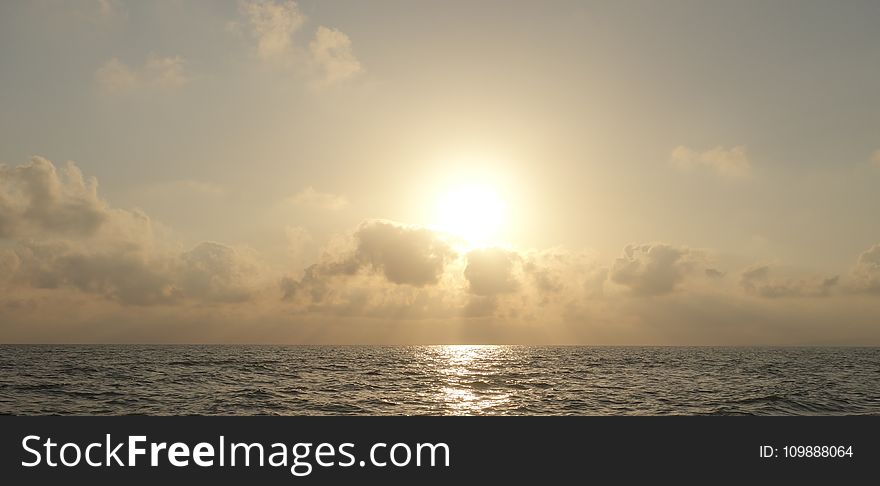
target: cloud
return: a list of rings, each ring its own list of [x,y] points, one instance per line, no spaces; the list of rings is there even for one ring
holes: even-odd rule
[[[426,228],[379,220],[362,222],[351,234],[327,244],[320,262],[307,267],[299,278],[285,277],[280,282],[283,298],[294,312],[305,314],[376,318],[387,320],[414,319],[448,319],[457,316],[467,301],[465,295],[459,290],[463,284],[459,281],[461,277],[460,259],[442,235]]]
[[[292,269],[287,255],[270,265],[254,249],[209,241],[184,246],[170,232],[141,211],[118,208],[101,198],[94,178],[85,177],[73,162],[60,167],[36,156],[21,166],[0,168],[0,335],[6,340],[41,340],[208,341],[216,339],[303,342],[517,342],[651,343],[668,344],[788,344],[880,342],[875,323],[880,304],[880,244],[863,251],[845,283],[836,277],[786,277],[769,265],[751,266],[739,274],[738,284],[717,270],[731,265],[709,265],[704,251],[660,243],[628,245],[614,262],[602,262],[593,252],[560,248],[524,251],[507,248],[482,248],[458,254],[447,236],[427,228],[382,220],[368,220],[322,246],[306,228],[278,226],[288,238],[278,244],[315,249]],[[278,262],[298,274],[283,278]],[[660,296],[664,298],[632,298],[628,295]]]
[[[727,177],[743,177],[749,174],[751,169],[751,163],[744,146],[738,146],[727,148],[720,146],[703,151],[695,150],[685,146],[678,146],[672,152],[670,162],[676,167],[682,170],[690,170],[696,167],[706,167],[714,170],[717,174]]]
[[[299,193],[289,199],[290,202],[297,205],[308,206],[336,211],[345,208],[348,204],[348,200],[343,196],[330,193],[319,192],[310,186],[304,189]]]
[[[184,296],[204,301],[240,302],[249,300],[254,292],[261,272],[260,266],[255,255],[215,242],[202,242],[192,249],[182,254],[180,258],[180,267],[176,270],[179,288]]]
[[[16,278],[38,289],[75,288],[83,292],[101,295],[108,299],[131,305],[148,305],[171,302],[177,298],[176,292],[171,280],[167,261],[152,258],[137,247],[125,249],[91,251],[66,242],[23,244],[16,250],[20,263]]]
[[[209,242],[200,243],[192,249],[181,254],[151,251],[145,243],[132,240],[123,245],[108,248],[94,249],[68,241],[59,241],[44,243],[22,242],[16,248],[17,267],[14,276],[15,281],[39,289],[73,288],[88,294],[95,294],[125,305],[168,305],[186,302],[242,302],[250,299],[257,284],[260,268],[253,258],[225,245]]]
[[[8,283],[16,272],[20,263],[18,256],[13,250],[6,248],[0,247],[0,284]]]
[[[658,243],[656,244],[628,245],[624,248],[624,254],[615,260],[610,270],[609,277],[612,282],[628,287],[633,294],[642,296],[659,295],[667,294],[674,291],[694,265],[694,253],[688,249]]]
[[[451,246],[440,238],[435,232],[425,228],[400,226],[389,222],[375,221],[361,226],[356,235],[358,243],[355,259],[360,262],[382,272],[389,281],[400,284],[407,284],[417,286],[436,284],[444,269],[444,265],[456,255]]]
[[[798,279],[789,278],[775,279],[770,276],[771,269],[770,265],[755,265],[743,271],[740,278],[740,285],[747,294],[768,298],[818,297],[828,296],[837,285],[839,281],[839,276],[820,278]]]
[[[32,157],[28,163],[12,168],[0,165],[0,237],[14,237],[33,236],[43,232],[84,235],[93,234],[109,216],[109,210],[105,202],[97,197],[97,180],[84,178],[82,172],[70,161],[60,171],[46,158]]]
[[[319,87],[334,85],[354,77],[365,70],[354,53],[351,40],[343,31],[319,25],[307,46],[301,46],[297,43],[296,36],[308,20],[294,1],[254,0],[244,0],[239,3],[240,14],[244,17],[243,22],[233,22],[227,26],[227,30],[238,33],[245,29],[256,42],[256,57],[263,61],[304,74],[312,78],[313,85]]]
[[[303,268],[308,264],[312,262],[306,259],[315,246],[314,236],[306,229],[300,226],[288,226],[284,228],[285,244],[285,252],[286,260],[290,261],[299,268]]]
[[[118,0],[96,0],[96,13],[100,18],[105,19],[126,18],[128,17],[128,13],[124,5]]]
[[[185,252],[178,251],[176,242],[158,238],[152,220],[141,211],[113,208],[97,195],[97,181],[93,178],[86,179],[75,163],[69,162],[60,170],[49,160],[34,156],[28,163],[12,168],[0,167],[0,265],[8,284],[43,290],[69,288],[127,305],[176,304],[186,302],[238,302],[249,299],[266,272],[254,252],[232,248],[218,243],[204,242]]]
[[[590,252],[572,252],[562,249],[522,252],[504,248],[479,248],[464,254],[455,254],[444,235],[427,229],[383,221],[367,221],[341,243],[336,243],[324,251],[321,262],[306,268],[298,278],[286,277],[279,282],[285,299],[299,312],[314,312],[342,316],[358,315],[391,319],[408,318],[441,318],[458,317],[472,319],[498,318],[505,319],[530,319],[547,318],[561,315],[567,306],[600,298],[607,272]]]
[[[538,263],[533,260],[530,260],[524,264],[523,270],[525,274],[531,277],[536,288],[542,293],[557,293],[562,291],[565,287],[565,283],[561,275],[552,268]]]
[[[875,245],[861,253],[858,258],[856,265],[852,272],[855,288],[858,292],[880,293],[880,243]]]
[[[320,26],[317,30],[313,39],[309,45],[310,54],[319,72],[320,83],[326,85],[334,84],[353,77],[362,72],[363,68],[360,62],[354,55],[349,37],[338,30]]]
[[[520,285],[514,275],[514,264],[520,259],[516,253],[500,248],[486,248],[473,250],[466,255],[467,265],[464,271],[464,275],[469,284],[469,291],[475,295],[484,296],[491,296],[515,291]]]
[[[167,57],[159,57],[151,54],[143,65],[133,67],[128,65],[116,58],[110,59],[95,72],[95,80],[102,89],[109,93],[121,94],[143,89],[170,90],[181,87],[190,81],[185,71],[185,61],[181,56]]]
[[[293,1],[287,1],[277,2],[269,0],[259,0],[255,1],[240,1],[239,10],[246,19],[251,35],[256,39],[256,51],[259,58],[265,60],[285,60],[293,54],[294,46],[293,36],[300,29],[307,19],[299,10],[298,5]]]
[[[522,271],[525,277],[530,278],[532,285],[544,303],[549,302],[550,297],[558,297],[570,292],[572,298],[593,298],[602,296],[604,291],[604,284],[607,279],[608,268],[598,262],[595,255],[587,251],[579,251],[575,252],[560,248],[554,248],[545,250],[527,252],[521,255],[522,263]]]
[[[712,279],[723,279],[726,274],[723,272],[719,270],[712,268],[706,268],[705,270],[705,274],[707,278]]]
[[[412,227],[386,221],[369,221],[362,224],[349,239],[347,247],[324,255],[324,260],[307,268],[299,280],[288,277],[282,280],[281,284],[285,299],[289,300],[307,294],[311,300],[321,301],[336,277],[345,276],[352,277],[364,273],[382,276],[384,280],[392,284],[419,287],[434,285],[438,283],[447,263],[457,256],[450,246],[436,233],[426,228]]]
[[[114,93],[131,91],[135,89],[139,83],[138,74],[131,68],[114,57],[108,61],[97,70],[95,74],[95,79],[103,90]]]

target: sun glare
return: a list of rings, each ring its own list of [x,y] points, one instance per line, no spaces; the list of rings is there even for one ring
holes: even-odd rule
[[[475,185],[468,185],[455,188],[444,194],[437,200],[436,211],[436,224],[438,229],[462,238],[469,246],[479,246],[497,243],[505,219],[506,205],[499,195],[490,187]]]

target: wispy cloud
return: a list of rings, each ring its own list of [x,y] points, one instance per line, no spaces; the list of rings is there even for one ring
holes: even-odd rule
[[[320,192],[309,186],[297,194],[289,198],[289,202],[297,205],[308,206],[331,210],[339,210],[344,208],[348,205],[348,201],[344,196],[330,193]]]
[[[96,5],[95,10],[97,16],[102,19],[128,19],[128,12],[124,5],[118,0],[95,0]]]
[[[58,14],[63,15],[65,19],[89,25],[93,27],[105,27],[124,24],[129,20],[129,11],[122,0],[78,0],[74,1],[44,0],[33,0],[29,3],[38,7],[44,15]]]
[[[730,177],[744,177],[750,173],[752,164],[744,146],[738,146],[727,148],[720,146],[702,151],[697,150],[684,146],[678,146],[672,152],[670,162],[676,167],[682,170],[690,170],[697,167],[703,167],[711,169],[721,176]]]
[[[243,19],[228,24],[227,29],[235,33],[247,33],[254,42],[256,57],[265,62],[303,73],[310,77],[315,86],[322,87],[333,85],[354,77],[365,70],[355,55],[350,37],[340,30],[321,26],[317,28],[307,47],[297,43],[296,36],[308,20],[294,1],[256,0],[242,0],[239,5],[239,10]]]
[[[104,91],[111,93],[125,93],[143,89],[157,89],[161,90],[176,89],[188,83],[189,79],[185,71],[185,61],[181,56],[161,57],[152,54],[141,66],[131,66],[115,58],[110,59],[95,71],[95,80]]]
[[[363,71],[363,67],[353,53],[351,41],[347,35],[338,30],[320,26],[309,46],[311,56],[319,73],[318,82],[323,85],[334,84],[355,76]]]
[[[139,189],[138,192],[151,197],[164,199],[178,197],[182,195],[192,195],[214,197],[221,197],[229,194],[227,190],[223,185],[208,181],[189,179],[178,179],[149,184]]]
[[[244,17],[252,36],[256,41],[256,53],[259,58],[265,60],[284,60],[293,53],[294,42],[293,37],[306,21],[306,16],[300,12],[296,3],[292,1],[278,2],[262,0],[258,1],[242,1],[239,5],[239,10]]]

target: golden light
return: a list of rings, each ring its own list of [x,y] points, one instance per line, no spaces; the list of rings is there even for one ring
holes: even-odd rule
[[[461,238],[470,246],[480,246],[499,243],[500,233],[505,222],[506,205],[503,200],[492,187],[483,185],[464,185],[454,188],[443,194],[437,200],[436,207],[435,226],[439,230]]]
[[[510,352],[509,347],[490,345],[443,345],[423,348],[419,351],[422,355],[419,360],[435,375],[440,379],[443,385],[438,391],[437,400],[444,404],[444,408],[438,412],[455,415],[476,415],[496,413],[509,407],[511,400],[510,388],[502,385],[493,383],[489,376],[495,364],[506,359],[505,354]]]

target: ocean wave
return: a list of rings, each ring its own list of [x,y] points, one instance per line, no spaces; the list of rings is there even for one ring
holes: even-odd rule
[[[875,378],[880,365],[880,348],[701,348],[502,346],[344,346],[24,346],[0,345],[0,358],[4,371],[0,383],[0,414],[46,414],[118,415],[133,414],[190,415],[307,415],[441,415],[688,415],[711,414],[740,415],[805,415],[880,414],[880,381]]]

